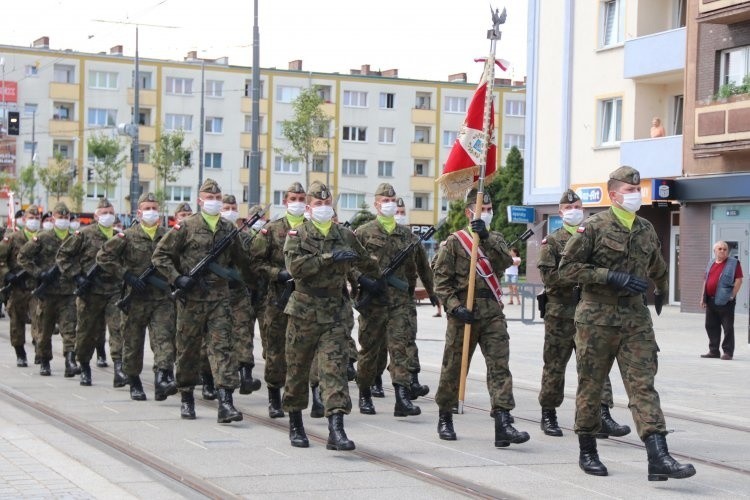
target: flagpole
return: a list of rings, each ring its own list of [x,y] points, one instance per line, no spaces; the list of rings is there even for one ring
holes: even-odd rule
[[[490,41],[490,52],[485,65],[486,81],[486,88],[483,119],[483,129],[484,139],[482,145],[479,168],[477,192],[475,201],[474,220],[480,219],[482,211],[487,154],[492,139],[491,135],[493,91],[494,83],[494,71],[496,47],[497,42],[501,37],[499,26],[505,21],[505,9],[499,17],[496,11],[492,13],[493,28],[487,32],[487,37]],[[459,389],[458,412],[463,415],[469,358],[469,352],[472,324],[465,324],[464,329]],[[471,254],[469,278],[466,307],[469,311],[473,310],[476,279],[476,270],[480,240],[478,233],[473,231],[473,242]]]

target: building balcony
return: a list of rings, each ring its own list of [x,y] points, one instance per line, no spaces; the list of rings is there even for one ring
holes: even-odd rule
[[[316,181],[326,184],[327,174],[329,179],[334,179],[334,175],[332,171],[329,175],[325,172],[314,172],[312,170],[309,174],[309,183],[311,184]]]
[[[750,148],[750,94],[730,97],[730,102],[721,102],[696,108],[695,113],[695,134],[694,143],[697,149],[710,149],[719,152]]]
[[[241,97],[241,112],[245,114],[252,114],[252,98],[248,97]],[[262,115],[267,116],[268,112],[268,103],[267,99],[260,99],[259,104],[259,113]]]
[[[422,225],[431,225],[435,223],[435,212],[432,210],[424,210],[408,209],[408,216],[410,224]]]
[[[410,181],[410,191],[415,192],[433,192],[436,187],[434,178],[430,176],[411,176]]]
[[[79,101],[79,85],[77,84],[62,83],[56,82],[50,82],[50,99],[68,101]]]
[[[731,24],[750,20],[750,2],[743,0],[698,0],[698,14],[697,18],[698,22],[705,22],[719,24]]]
[[[147,163],[138,163],[138,169],[139,177],[140,181],[152,181],[156,179],[156,172],[153,164]],[[132,161],[127,164],[129,170],[132,170]],[[155,187],[155,189],[159,189],[159,187]]]
[[[241,134],[240,147],[243,149],[251,149],[252,139],[252,134],[248,132],[242,132]],[[267,141],[267,134],[259,134],[259,149],[264,151]]]
[[[436,125],[437,113],[435,110],[427,109],[421,109],[415,108],[412,109],[411,118],[412,123],[416,124],[429,125]]]
[[[434,158],[435,154],[435,144],[427,142],[413,142],[411,145],[411,156],[415,158]]]
[[[80,130],[78,121],[70,120],[50,120],[48,125],[49,135],[55,137],[78,137]]]
[[[156,143],[156,131],[155,127],[140,125],[138,134],[140,142],[149,143]]]
[[[639,170],[642,178],[678,177],[682,175],[682,157],[683,135],[674,135],[659,138],[624,141],[620,143],[620,164],[631,166]]]
[[[72,166],[77,164],[76,159],[72,157],[62,157],[61,160],[62,163],[67,165]],[[53,156],[47,158],[47,166],[53,165],[57,166],[58,165],[57,161],[59,161]]]
[[[332,120],[335,117],[336,107],[335,103],[327,102],[323,102],[320,106],[321,111]]]
[[[140,89],[139,94],[139,107],[144,107],[155,108],[157,105],[157,94],[155,90]],[[127,101],[130,106],[134,105],[134,100],[135,92],[133,88],[128,88],[128,94]]]
[[[624,78],[646,80],[650,83],[665,83],[678,82],[682,80],[685,67],[686,49],[686,28],[680,28],[631,39],[625,42],[624,61]]]

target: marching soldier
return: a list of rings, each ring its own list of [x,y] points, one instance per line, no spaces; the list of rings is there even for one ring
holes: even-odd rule
[[[584,218],[581,198],[570,188],[561,196],[558,212],[563,221],[563,226],[542,240],[538,266],[545,288],[543,299],[546,303],[544,316],[545,334],[543,353],[544,364],[540,391],[538,399],[541,406],[541,428],[548,436],[563,436],[557,420],[556,409],[562,404],[564,397],[565,372],[567,364],[575,347],[575,310],[579,300],[580,290],[577,283],[568,281],[559,276],[558,267],[565,245],[578,228]],[[629,434],[630,428],[626,425],[620,425],[612,417],[609,410],[614,406],[610,379],[607,374],[601,398],[601,429],[597,437],[606,438],[610,436],[620,437]]]
[[[644,303],[643,295],[651,278],[656,284],[656,312],[660,314],[663,298],[668,291],[668,270],[662,257],[659,239],[650,222],[635,215],[641,204],[640,174],[636,169],[622,166],[610,174],[607,187],[612,204],[609,210],[595,214],[579,227],[564,248],[559,270],[562,279],[583,284],[582,298],[575,312],[576,330],[575,339],[578,380],[575,427],[580,446],[579,465],[586,474],[605,476],[609,472],[599,459],[595,436],[601,429],[601,394],[604,381],[616,358],[629,399],[629,403],[639,436],[645,442],[648,459],[648,480],[653,481],[690,477],[696,472],[692,464],[680,464],[669,455],[665,436],[667,432],[658,394],[654,388],[658,351],[649,310]]]
[[[314,181],[307,191],[307,210],[311,219],[289,231],[284,247],[285,267],[294,279],[295,289],[283,311],[289,316],[286,337],[286,351],[287,371],[283,402],[283,408],[289,412],[291,446],[306,447],[310,445],[303,426],[301,411],[308,406],[309,393],[307,389],[312,359],[318,352],[318,366],[322,398],[329,423],[329,434],[327,449],[353,450],[356,445],[345,434],[343,416],[351,411],[346,371],[349,352],[348,335],[345,324],[350,302],[343,292],[348,273],[355,264],[360,272],[375,276],[378,271],[377,266],[351,232],[341,229],[331,221],[333,213],[331,193],[325,185]],[[377,281],[373,278],[368,278],[372,283]]]
[[[149,277],[141,277],[151,264],[151,256],[156,246],[167,230],[159,225],[159,203],[153,193],[143,193],[138,200],[137,223],[116,237],[107,241],[97,255],[97,263],[105,273],[127,283],[129,303],[123,307],[122,333],[123,339],[123,370],[128,376],[131,400],[147,400],[140,377],[143,366],[143,356],[146,331],[148,327],[151,350],[154,354],[155,390],[155,400],[162,401],[177,392],[173,373],[174,357],[175,307],[169,296],[170,290],[166,281],[154,271]]]
[[[269,285],[267,277],[263,272],[259,272],[255,282],[248,284],[250,292],[252,309],[250,319],[250,328],[254,333],[256,320],[258,325],[261,339],[262,351],[264,357],[267,338],[267,330],[265,322],[266,313],[266,309],[268,305],[268,299]],[[247,234],[253,235],[253,240],[260,235],[261,230],[268,222],[268,213],[264,213],[261,219],[255,222],[252,227],[246,229]],[[264,208],[258,204],[249,209],[248,217],[252,217]],[[254,265],[259,265],[255,261]]]
[[[40,361],[40,375],[51,375],[50,362],[52,355],[52,347],[51,340],[56,323],[62,339],[65,362],[64,377],[71,377],[81,373],[75,358],[76,311],[73,280],[60,276],[56,263],[56,255],[63,242],[71,237],[69,231],[70,213],[65,203],[58,203],[53,210],[53,230],[41,232],[21,248],[18,257],[19,263],[46,289],[38,296],[39,306],[39,332],[36,341],[36,354]]]
[[[530,437],[528,433],[518,431],[513,427],[510,412],[515,406],[512,388],[512,376],[509,369],[509,338],[501,298],[502,292],[497,272],[501,273],[513,262],[501,233],[487,230],[493,216],[491,200],[488,194],[484,193],[480,219],[474,220],[477,191],[473,188],[467,196],[465,214],[470,221],[469,228],[455,232],[444,241],[439,251],[434,269],[435,289],[448,314],[448,321],[440,381],[435,400],[439,408],[438,435],[442,440],[456,440],[456,434],[453,426],[452,407],[457,404],[465,324],[471,324],[469,355],[470,360],[478,343],[481,348],[487,367],[487,381],[495,422],[495,447],[502,447],[527,442]],[[478,233],[480,240],[479,255],[473,307],[470,311],[466,306],[470,267],[470,259],[473,243],[473,232]]]
[[[41,212],[36,205],[30,205],[22,217],[22,223],[18,231],[6,233],[0,245],[0,269],[4,274],[4,287],[10,287],[7,297],[7,311],[10,322],[10,340],[16,354],[18,367],[27,367],[28,363],[25,348],[25,333],[27,320],[30,316],[35,314],[37,301],[31,295],[34,285],[34,278],[24,271],[18,260],[18,255],[21,248],[39,233],[41,221]]]
[[[181,418],[195,420],[194,387],[199,381],[201,350],[201,341],[206,340],[213,377],[216,381],[219,404],[217,420],[220,424],[243,420],[243,415],[233,405],[232,395],[239,382],[236,358],[232,350],[231,317],[228,280],[212,272],[207,272],[200,276],[190,277],[190,272],[214,247],[220,240],[233,230],[232,224],[220,218],[222,195],[220,186],[213,179],[206,179],[199,190],[199,204],[201,212],[188,217],[166,234],[157,245],[151,260],[158,272],[167,277],[170,284],[183,293],[184,303],[177,304],[176,357],[176,382],[181,395]],[[224,268],[234,265],[244,274],[249,273],[249,260],[240,240],[235,238],[214,262]]]
[[[92,384],[90,362],[97,344],[105,337],[105,329],[109,331],[110,353],[114,362],[113,387],[124,387],[127,383],[127,376],[122,370],[122,338],[120,328],[121,312],[115,304],[122,283],[101,270],[96,263],[96,255],[106,241],[119,235],[112,230],[115,219],[114,206],[104,197],[99,202],[94,214],[95,224],[91,224],[75,232],[72,237],[66,238],[60,247],[56,259],[62,276],[73,280],[78,290],[78,296],[76,300],[77,318],[75,351],[81,368],[80,386],[88,386]]]

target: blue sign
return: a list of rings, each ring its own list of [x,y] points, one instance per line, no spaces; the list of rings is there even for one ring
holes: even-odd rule
[[[533,223],[535,219],[535,211],[534,207],[522,206],[512,206],[508,205],[507,208],[507,215],[509,223]]]
[[[581,187],[576,190],[576,194],[581,198],[582,204],[597,204],[601,202],[603,197],[602,188],[595,186],[590,187]]]
[[[670,179],[661,179],[653,178],[652,181],[652,200],[667,200],[674,199],[673,195],[675,186],[674,180]]]
[[[562,218],[558,215],[550,215],[548,219],[548,225],[547,234],[550,234],[563,226],[563,222]]]

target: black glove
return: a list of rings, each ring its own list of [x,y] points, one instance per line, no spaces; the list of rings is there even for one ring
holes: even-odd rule
[[[452,310],[451,313],[454,317],[467,324],[471,324],[474,323],[475,319],[472,311],[471,311],[464,306],[458,306]]]
[[[12,272],[9,272],[5,274],[4,279],[4,284],[7,285],[13,283],[17,280],[17,275]]]
[[[143,292],[147,289],[146,283],[133,273],[126,271],[124,275],[124,279],[127,284],[131,287],[131,289],[137,292]]]
[[[194,287],[196,283],[195,279],[194,279],[189,276],[185,275],[181,275],[176,279],[174,283],[177,288],[187,291]]]
[[[284,269],[283,269],[278,273],[277,277],[277,281],[280,283],[284,283],[292,279],[292,277],[288,270]]]
[[[663,294],[656,294],[655,292],[654,299],[654,304],[657,315],[661,315],[664,299],[664,298]]]
[[[429,299],[432,306],[439,306],[440,304],[440,302],[437,296],[433,294],[431,295],[429,295]]]
[[[378,280],[370,278],[362,274],[357,280],[361,288],[370,293],[375,295],[379,295],[383,290],[381,285]]]
[[[359,255],[355,252],[351,250],[337,250],[332,253],[332,258],[334,263],[345,262],[353,261],[358,259]]]
[[[470,225],[471,229],[479,235],[480,239],[485,239],[489,237],[489,231],[487,230],[485,222],[481,219],[471,220]]]
[[[628,273],[617,271],[608,271],[607,284],[611,285],[619,289],[623,289],[632,293],[637,294],[645,292],[648,287],[648,281]]]
[[[53,281],[55,274],[56,274],[54,270],[46,270],[41,273],[39,277],[39,281],[42,283],[49,284]]]
[[[85,277],[85,276],[80,274],[75,276],[74,281],[77,287],[81,288],[86,286],[88,282]]]

